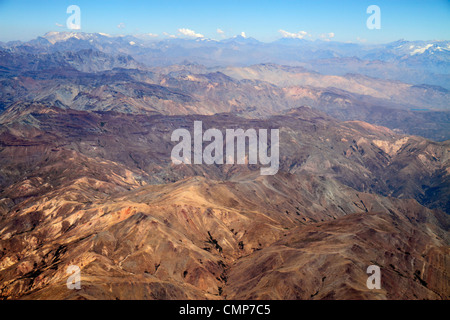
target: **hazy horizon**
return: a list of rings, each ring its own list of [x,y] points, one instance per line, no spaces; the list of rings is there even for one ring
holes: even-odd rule
[[[383,42],[361,42],[356,40],[354,41],[341,41],[329,39],[301,39],[295,38],[279,37],[269,41],[264,41],[254,37],[246,36],[244,37],[240,34],[228,36],[230,37],[219,39],[215,38],[201,37],[196,38],[160,36],[156,37],[145,33],[110,34],[101,32],[85,32],[81,30],[51,30],[27,40],[22,40],[18,39],[5,41],[0,40],[0,42],[6,43],[19,41],[25,43],[48,35],[52,33],[65,33],[94,34],[98,34],[114,38],[125,37],[134,37],[140,39],[144,38],[148,41],[156,41],[154,42],[169,40],[205,40],[221,42],[222,41],[227,41],[236,38],[240,38],[253,39],[259,42],[268,44],[285,39],[300,40],[311,42],[340,43],[347,43],[372,46],[370,45],[377,45],[393,43],[400,41],[415,42],[426,42],[430,41],[435,42],[443,42],[450,41],[450,39],[411,39],[399,38],[391,41]]]
[[[17,40],[28,41],[48,32],[70,31],[65,24],[70,15],[66,9],[71,5],[77,5],[81,12],[81,31],[88,33],[104,33],[114,35],[152,34],[156,39],[173,38],[204,38],[220,40],[239,35],[254,38],[262,42],[271,42],[281,38],[297,38],[301,39],[374,44],[391,42],[401,39],[409,41],[446,40],[450,39],[450,2],[438,0],[432,1],[338,1],[322,0],[313,2],[301,1],[283,1],[279,2],[263,1],[229,1],[225,3],[202,1],[189,2],[185,1],[125,1],[114,0],[106,2],[72,1],[51,1],[41,2],[25,0],[21,1],[2,0],[0,4],[0,41],[5,42]],[[365,24],[370,14],[365,11],[371,5],[378,5],[381,13],[381,29],[368,29]]]

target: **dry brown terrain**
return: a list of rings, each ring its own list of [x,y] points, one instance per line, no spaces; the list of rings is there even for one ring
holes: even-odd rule
[[[0,116],[0,297],[4,299],[450,299],[448,190],[449,174],[449,142],[436,143],[419,137],[400,135],[388,129],[357,121],[341,122],[309,108],[294,109],[265,120],[247,119],[228,114],[208,116],[168,116],[65,110],[37,103],[16,105]],[[182,127],[192,128],[194,120],[202,120],[205,128],[280,128],[280,171],[274,176],[260,176],[258,165],[173,165],[170,161],[170,135],[174,129]],[[366,268],[373,264],[381,266],[382,290],[368,290]],[[82,290],[69,290],[66,285],[68,265],[78,265],[81,269]]]

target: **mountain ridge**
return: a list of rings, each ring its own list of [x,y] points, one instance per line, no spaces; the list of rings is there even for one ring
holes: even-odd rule
[[[274,176],[263,176],[252,166],[176,166],[170,165],[170,128],[192,126],[194,119],[201,119],[206,127],[225,127],[231,123],[241,126],[267,126],[266,120],[248,120],[229,114],[194,116],[139,115],[51,108],[39,104],[25,108],[25,113],[10,117],[2,116],[1,150],[0,253],[0,297],[17,299],[382,299],[448,299],[448,275],[445,271],[449,239],[449,216],[438,209],[425,208],[415,200],[396,194],[384,196],[367,186],[362,190],[355,189],[365,178],[373,183],[373,174],[381,178],[377,167],[393,180],[406,177],[411,183],[399,192],[406,194],[427,174],[416,166],[426,164],[431,171],[438,163],[448,168],[448,148],[445,143],[433,143],[421,138],[400,136],[388,129],[360,122],[340,122],[316,110],[304,107],[290,110],[269,120],[271,126],[280,126],[282,146],[280,172]],[[375,263],[383,268],[383,290],[373,293],[365,287],[367,265]],[[67,290],[65,269],[70,263],[81,267],[82,290]],[[402,153],[406,153],[402,170],[394,158],[402,159]],[[411,182],[412,171],[419,177]]]

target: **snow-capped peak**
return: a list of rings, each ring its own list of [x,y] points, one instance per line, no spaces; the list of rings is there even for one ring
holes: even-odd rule
[[[410,52],[410,55],[421,54],[422,54],[427,50],[432,47],[433,47],[433,44],[427,44],[427,45],[420,47],[417,48]]]
[[[102,33],[97,34],[78,32],[49,32],[44,35],[44,36],[50,43],[54,44],[58,42],[65,41],[71,38],[73,38],[81,40],[90,40],[96,38],[98,34],[99,35],[111,37],[109,35],[105,34],[100,34]]]

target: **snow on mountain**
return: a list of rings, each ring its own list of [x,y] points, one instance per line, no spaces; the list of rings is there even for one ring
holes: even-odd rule
[[[47,39],[50,43],[54,44],[58,42],[62,42],[66,41],[71,38],[81,40],[97,40],[100,38],[104,37],[108,38],[112,38],[112,36],[108,34],[104,33],[95,33],[73,32],[58,32],[52,31],[54,32],[49,32],[44,35],[43,38]]]

